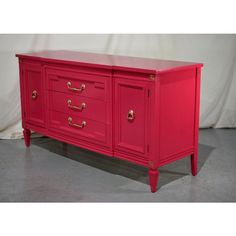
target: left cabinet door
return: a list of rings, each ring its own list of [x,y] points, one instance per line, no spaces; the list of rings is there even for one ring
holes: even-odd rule
[[[25,102],[25,111],[24,118],[26,122],[35,125],[42,127],[45,127],[45,111],[44,90],[44,83],[43,78],[42,67],[40,64],[32,63],[23,63],[22,67],[23,71],[23,75],[24,91],[22,91]]]

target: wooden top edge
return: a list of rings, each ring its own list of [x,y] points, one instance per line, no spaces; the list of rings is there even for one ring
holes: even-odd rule
[[[202,63],[188,62],[180,61],[164,60],[158,59],[137,57],[114,55],[83,52],[73,51],[60,50],[58,51],[46,51],[26,53],[20,53],[16,54],[16,57],[26,59],[37,60],[42,61],[59,63],[77,65],[90,66],[109,69],[122,70],[135,71],[139,72],[154,73],[160,74],[169,71],[195,67],[202,67],[203,65]]]

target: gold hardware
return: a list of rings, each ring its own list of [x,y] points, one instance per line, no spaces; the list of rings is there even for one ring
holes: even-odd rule
[[[133,121],[135,117],[135,114],[133,110],[129,110],[127,116],[128,121]]]
[[[67,82],[67,86],[69,90],[75,91],[79,91],[80,92],[84,90],[85,88],[85,84],[83,84],[79,87],[81,88],[74,88],[70,86],[72,86],[71,82]]]
[[[149,161],[149,165],[150,167],[154,167],[154,165],[153,161]]]
[[[68,117],[68,124],[71,126],[80,128],[84,128],[86,125],[86,121],[82,121],[81,125],[79,124],[72,123],[73,121],[71,117]]]
[[[73,101],[69,100],[66,102],[68,103],[68,107],[71,109],[82,111],[86,106],[86,104],[84,103],[81,104],[80,107],[72,105],[71,106],[72,102]]]
[[[32,100],[36,100],[36,99],[38,95],[36,90],[33,90],[32,95]]]
[[[149,75],[149,79],[154,80],[155,80],[155,75]]]

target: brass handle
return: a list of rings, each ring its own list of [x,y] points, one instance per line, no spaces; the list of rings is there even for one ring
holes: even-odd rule
[[[86,104],[84,103],[81,104],[80,107],[74,105],[70,105],[73,103],[71,102],[73,101],[69,100],[66,102],[68,103],[68,107],[71,109],[82,111],[86,106]]]
[[[82,121],[81,125],[79,124],[72,123],[73,121],[71,117],[69,117],[68,120],[68,124],[71,126],[79,128],[84,128],[86,125],[86,121]]]
[[[81,88],[76,88],[72,87],[71,88],[72,84],[71,82],[67,82],[67,86],[69,90],[81,92],[82,91],[85,89],[85,84],[83,84],[79,87]]]
[[[135,118],[135,114],[133,110],[129,110],[127,116],[128,121],[133,121]]]
[[[36,90],[33,90],[32,95],[32,100],[37,100],[35,99],[39,96],[38,95]]]

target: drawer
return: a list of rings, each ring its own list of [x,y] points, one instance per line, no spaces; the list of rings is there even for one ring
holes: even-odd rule
[[[82,118],[77,115],[75,115],[67,114],[55,111],[49,111],[49,121],[49,128],[56,132],[66,135],[72,136],[79,139],[84,139],[88,141],[97,141],[101,143],[107,143],[107,136],[106,125],[102,123],[90,119],[84,118]]]
[[[85,97],[83,97],[71,94],[67,94],[59,92],[53,91],[49,91],[49,109],[51,110],[79,116],[79,117],[88,118],[92,120],[97,121],[104,123],[107,123],[106,115],[107,115],[106,103],[103,101],[93,99]]]
[[[84,74],[72,71],[61,70],[51,69],[47,69],[46,72],[47,82],[47,86],[48,90],[61,92],[86,97],[93,98],[99,100],[105,100],[106,98],[106,81],[110,77],[106,77],[95,75]]]

